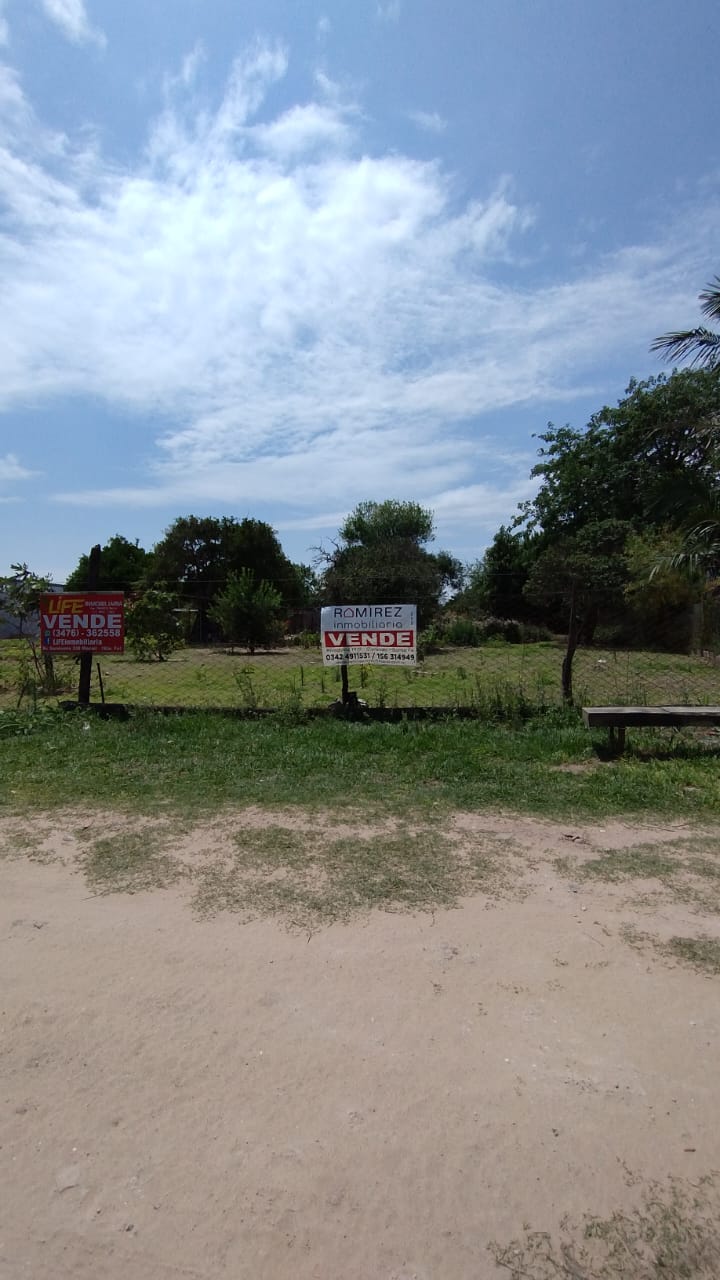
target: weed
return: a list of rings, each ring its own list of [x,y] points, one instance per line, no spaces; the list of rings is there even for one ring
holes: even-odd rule
[[[235,678],[240,697],[240,704],[243,709],[249,711],[257,709],[259,702],[258,694],[253,683],[252,674],[254,668],[245,666],[235,673]]]
[[[302,692],[293,685],[282,700],[274,718],[276,723],[291,726],[296,726],[305,723],[307,719],[307,713],[304,705]]]
[[[713,1175],[692,1183],[670,1178],[665,1185],[653,1183],[646,1188],[639,1206],[631,1210],[616,1210],[607,1220],[588,1214],[580,1224],[564,1219],[557,1241],[551,1233],[526,1230],[523,1236],[504,1246],[493,1243],[489,1246],[497,1267],[505,1270],[512,1280],[715,1280],[720,1272],[720,1200]]]
[[[698,970],[712,974],[720,974],[720,939],[704,936],[694,938],[677,936],[672,938],[661,948],[665,954],[678,959]]]
[[[52,724],[62,720],[64,713],[55,708],[39,706],[34,708],[30,712],[17,709],[0,709],[0,739],[8,738],[25,737],[41,733]]]
[[[137,892],[144,889],[164,887],[177,880],[182,873],[181,867],[164,849],[164,842],[155,834],[145,830],[118,834],[93,840],[81,861],[89,885],[99,893],[120,892]]]

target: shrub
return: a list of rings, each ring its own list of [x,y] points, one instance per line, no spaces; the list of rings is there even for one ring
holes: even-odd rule
[[[458,617],[450,621],[445,631],[445,638],[447,643],[461,647],[476,647],[480,644],[483,637],[480,628],[469,618]]]
[[[182,647],[180,628],[175,612],[176,600],[172,594],[158,589],[149,589],[131,604],[126,612],[126,638],[128,647],[138,660],[145,661],[156,659],[162,662],[175,650]]]
[[[417,648],[418,659],[421,660],[429,654],[435,653],[441,651],[446,641],[445,631],[441,624],[435,623],[418,633]]]

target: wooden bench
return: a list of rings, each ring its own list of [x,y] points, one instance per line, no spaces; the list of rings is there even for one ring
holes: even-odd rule
[[[713,725],[720,725],[720,706],[620,706],[582,707],[584,724],[588,727],[605,726],[609,731],[609,744],[612,751],[623,752],[625,745],[625,731],[627,727],[638,726],[651,727]]]

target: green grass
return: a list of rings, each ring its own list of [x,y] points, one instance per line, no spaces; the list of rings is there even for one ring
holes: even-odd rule
[[[91,715],[39,711],[32,715],[0,714],[0,807],[9,813],[71,805],[151,814],[168,806],[181,817],[249,805],[356,809],[370,815],[430,816],[456,809],[502,808],[561,817],[648,813],[714,819],[720,811],[720,775],[717,752],[676,737],[674,747],[660,758],[631,753],[613,761],[571,773],[557,766],[594,761],[592,740],[575,714],[554,711],[516,726],[469,721],[358,723],[322,719],[294,726],[272,718],[251,722],[200,713],[171,716],[142,713],[127,722],[103,721]],[[638,733],[633,740],[641,753],[644,736]]]
[[[254,707],[281,707],[291,700],[306,708],[327,706],[340,695],[340,671],[322,666],[319,652],[290,648],[251,656],[219,648],[181,649],[166,662],[138,662],[130,655],[101,657],[100,662],[107,700],[139,705]],[[496,703],[520,702],[534,706],[555,705],[561,700],[559,677],[564,645],[550,641],[522,646],[496,642],[476,648],[450,649],[430,656],[416,667],[398,671],[365,666],[350,671],[350,684],[371,706],[406,707],[422,706],[473,707],[490,711]],[[618,653],[608,650],[590,649],[577,652],[573,676],[578,704],[713,703],[720,701],[720,670],[701,658],[645,652]],[[21,664],[28,651],[26,642],[0,641],[0,707],[16,705]],[[78,667],[74,659],[58,658],[55,664],[62,696],[72,696],[77,688]],[[96,664],[93,668],[93,699],[100,699]]]

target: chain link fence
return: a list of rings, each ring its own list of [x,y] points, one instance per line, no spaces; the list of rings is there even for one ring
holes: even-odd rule
[[[314,638],[307,636],[270,650],[251,654],[222,645],[204,646],[187,644],[161,661],[140,661],[131,654],[100,656],[93,663],[91,700],[152,708],[209,708],[245,711],[292,708],[298,711],[325,708],[340,698],[340,670],[324,667]],[[416,667],[396,671],[361,665],[350,670],[350,686],[371,708],[443,708],[487,713],[549,707],[562,703],[561,668],[565,650],[562,639],[533,643],[489,642],[473,648],[445,647],[427,655]],[[574,702],[578,705],[720,705],[720,656],[709,652],[696,655],[592,647],[578,649],[573,664]],[[40,652],[37,639],[0,640],[0,708],[76,698],[80,665],[76,658],[60,657],[48,663]]]

